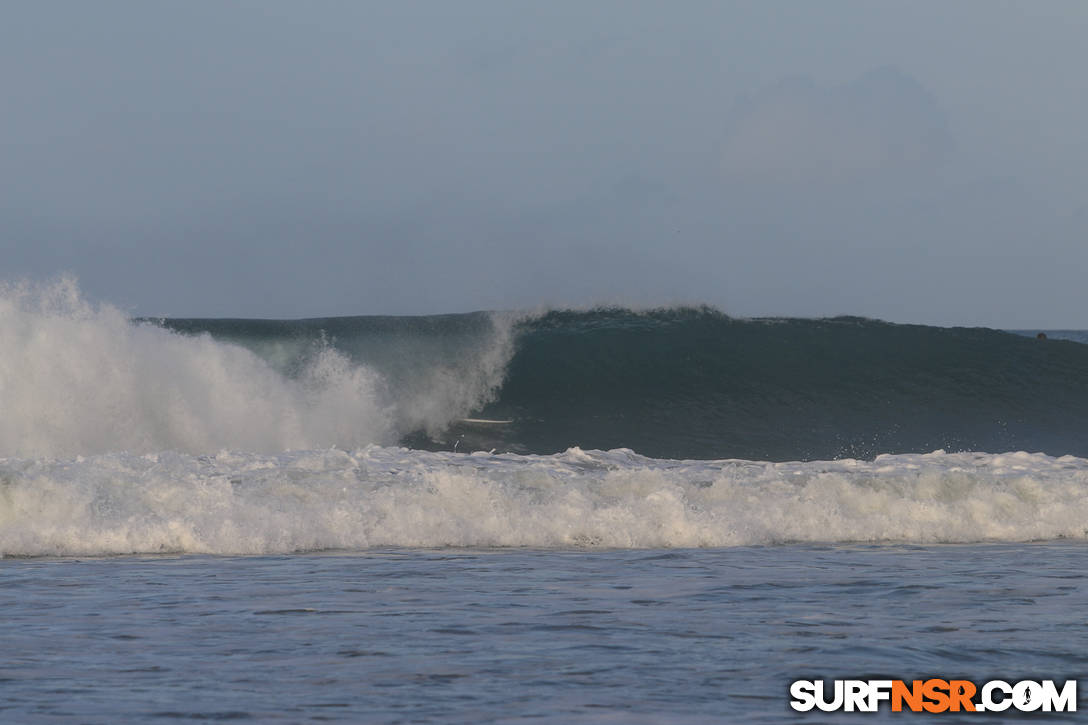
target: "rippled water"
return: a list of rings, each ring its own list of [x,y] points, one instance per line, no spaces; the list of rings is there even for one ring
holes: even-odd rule
[[[398,550],[267,557],[143,557],[0,560],[0,723],[98,723],[244,719],[261,722],[774,722],[790,719],[833,721],[827,714],[809,717],[788,710],[788,683],[799,678],[958,676],[969,679],[1080,678],[1088,675],[1088,549],[1082,541],[1049,543],[916,546],[781,546],[694,550]]]

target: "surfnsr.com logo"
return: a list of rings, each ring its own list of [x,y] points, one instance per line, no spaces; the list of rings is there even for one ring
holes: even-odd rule
[[[950,712],[1000,712],[1012,709],[1022,712],[1075,712],[1077,708],[1077,680],[1067,680],[1060,687],[1052,680],[1008,682],[1001,680],[991,680],[979,686],[968,680],[949,680],[933,678],[925,680],[835,680],[831,684],[821,680],[796,680],[790,686],[791,706],[795,711],[807,712],[815,708],[822,711],[875,712],[886,702],[894,713],[903,711],[935,713]]]

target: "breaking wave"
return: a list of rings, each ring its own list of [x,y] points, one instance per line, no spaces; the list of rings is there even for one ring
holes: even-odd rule
[[[386,373],[351,356],[322,331],[307,339],[289,336],[248,347],[206,333],[184,335],[149,321],[133,321],[113,306],[91,304],[83,300],[73,279],[65,279],[46,285],[18,284],[0,289],[0,455],[65,456],[119,451],[142,452],[170,450],[193,453],[214,452],[225,448],[261,452],[395,442],[407,429],[437,430],[486,401],[500,383],[509,354],[509,331],[497,316],[480,315],[466,331],[458,354],[428,356],[433,350],[387,348]]]
[[[132,320],[116,307],[88,303],[71,280],[0,286],[0,556],[83,555],[171,552],[245,554],[382,547],[711,547],[802,542],[983,542],[1085,537],[1088,518],[1088,346],[1063,340],[1041,340],[993,330],[896,325],[858,318],[819,320],[736,320],[710,308],[556,310],[530,314],[477,313],[420,317],[346,317],[304,320]]]

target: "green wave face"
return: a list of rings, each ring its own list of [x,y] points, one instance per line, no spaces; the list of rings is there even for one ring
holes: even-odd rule
[[[289,376],[318,348],[326,345],[379,372],[404,445],[434,449],[495,449],[526,453],[553,453],[575,446],[585,449],[629,448],[655,458],[738,458],[769,461],[873,457],[878,454],[958,450],[991,451],[1025,450],[1088,456],[1088,345],[1053,339],[1044,341],[996,330],[898,325],[859,318],[738,320],[708,308],[675,308],[645,311],[613,308],[516,316],[484,313],[422,317],[349,317],[294,321],[230,320],[163,320],[162,326],[188,334],[204,333],[249,347]]]

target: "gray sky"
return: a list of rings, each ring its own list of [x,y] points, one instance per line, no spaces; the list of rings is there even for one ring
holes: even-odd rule
[[[601,303],[660,304],[703,301],[736,315],[864,315],[897,321],[1013,327],[1088,327],[1088,2],[699,2],[563,1],[305,2],[39,2],[6,2],[0,33],[0,243],[3,279],[76,273],[86,294],[143,315],[297,317],[348,314],[405,314]]]

